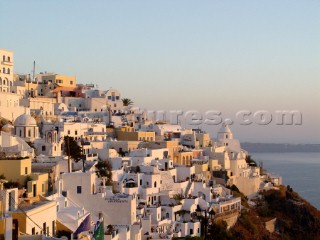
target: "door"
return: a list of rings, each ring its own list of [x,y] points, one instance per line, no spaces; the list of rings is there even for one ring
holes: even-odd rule
[[[13,201],[12,192],[9,192],[9,211],[13,211]]]
[[[33,184],[33,197],[36,197],[37,195],[37,189],[36,184]]]
[[[18,227],[19,229],[18,221],[17,219],[13,219],[12,224],[12,240],[18,240]]]

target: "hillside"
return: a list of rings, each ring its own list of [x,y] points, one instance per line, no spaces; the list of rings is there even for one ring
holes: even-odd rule
[[[287,188],[282,186],[279,190],[270,190],[262,193],[262,198],[255,201],[257,207],[245,209],[241,215],[237,223],[230,231],[228,239],[289,239],[297,240],[302,239],[307,240],[320,239],[320,212],[301,197],[288,186]],[[266,230],[264,223],[275,218],[275,232],[271,234],[270,232]]]

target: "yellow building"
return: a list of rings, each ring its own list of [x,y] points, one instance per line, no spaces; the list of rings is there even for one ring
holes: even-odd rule
[[[182,165],[186,165],[190,166],[191,165],[191,161],[193,158],[193,152],[191,151],[178,151],[173,153],[173,160],[174,164]]]
[[[18,158],[14,158],[10,159],[0,159],[0,175],[3,174],[8,181],[18,182],[19,184],[24,185],[25,183],[26,177],[31,174],[31,159],[29,158],[22,158],[24,159]]]
[[[136,132],[132,127],[128,127],[121,127],[116,129],[116,136],[119,141],[155,141],[155,132],[140,132],[142,131]]]
[[[13,85],[14,77],[14,72],[13,74],[14,67],[14,63],[13,52],[8,50],[2,49],[0,49],[0,92],[11,92],[11,89]]]
[[[42,79],[43,83],[48,84],[50,83],[55,84],[59,86],[68,87],[76,87],[76,77],[74,76],[68,76],[56,74],[51,74],[53,75],[46,75],[42,76]]]
[[[48,174],[46,173],[34,173],[30,175],[31,180],[27,182],[27,197],[35,197],[39,195],[43,195],[47,193],[48,191]]]
[[[27,197],[34,197],[40,194],[46,194],[48,191],[48,173],[31,173],[31,158],[13,158],[11,159],[0,159],[0,175],[3,174],[8,181],[18,182],[21,186],[25,186],[27,183]],[[27,178],[28,182],[26,183]]]
[[[215,159],[212,159],[208,161],[209,165],[209,169],[212,171],[215,170],[219,170],[221,169],[221,165],[217,162],[219,161]]]
[[[32,75],[31,77],[30,74],[22,74],[24,75],[19,74],[15,74],[14,77],[14,85],[12,89],[12,92],[29,97],[36,97],[38,96],[39,84],[32,79]]]
[[[203,147],[207,147],[212,145],[212,140],[210,139],[210,135],[207,133],[196,133],[196,139],[199,143],[199,147],[201,148]]]
[[[207,172],[209,169],[209,164],[207,163],[205,163],[201,160],[195,160],[194,159],[193,164],[195,167],[195,174],[200,174],[204,172]]]

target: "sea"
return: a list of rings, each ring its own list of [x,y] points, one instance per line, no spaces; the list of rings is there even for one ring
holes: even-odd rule
[[[300,196],[308,201],[315,207],[320,210],[320,152],[289,152],[287,153],[251,153],[252,158],[258,163],[263,161],[263,167],[270,173],[282,176],[282,185],[290,185],[294,191],[298,192]]]

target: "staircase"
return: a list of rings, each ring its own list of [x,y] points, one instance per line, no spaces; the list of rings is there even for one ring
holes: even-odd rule
[[[171,174],[169,171],[161,171],[160,173],[162,182],[161,189],[162,191],[173,190],[174,186],[174,182]]]
[[[192,184],[192,181],[189,181],[184,193],[185,197],[187,197],[191,188]]]

